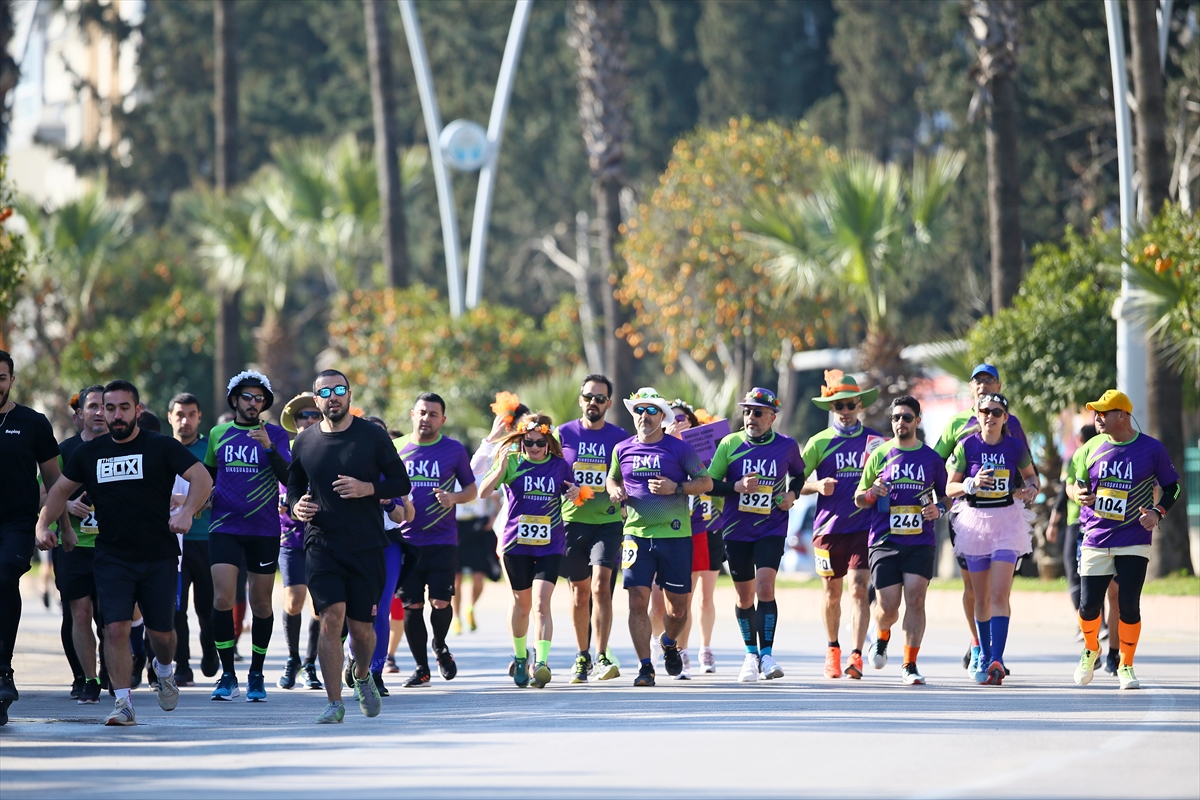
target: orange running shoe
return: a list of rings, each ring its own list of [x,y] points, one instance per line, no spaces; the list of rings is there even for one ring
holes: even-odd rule
[[[841,660],[841,651],[839,647],[828,647],[825,662],[824,673],[825,677],[833,679],[842,677]]]
[[[855,679],[861,679],[863,675],[863,662],[861,653],[851,652],[848,663],[845,669],[845,673],[848,678]]]

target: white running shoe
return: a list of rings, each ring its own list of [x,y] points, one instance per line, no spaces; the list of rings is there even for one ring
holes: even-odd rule
[[[1089,684],[1093,678],[1095,667],[1100,658],[1100,652],[1088,650],[1085,646],[1078,665],[1074,672],[1074,682],[1078,685],[1083,686]]]
[[[1140,682],[1136,676],[1132,665],[1121,665],[1118,670],[1118,674],[1120,689],[1125,690],[1141,689]]]
[[[687,649],[681,648],[679,652],[682,660],[682,670],[678,675],[672,676],[676,680],[690,680],[690,658]]]
[[[104,724],[107,726],[133,726],[137,724],[134,709],[129,699],[125,698],[118,698],[115,702],[114,710],[107,718]]]
[[[761,680],[771,680],[783,677],[784,673],[781,667],[778,665],[770,654],[763,654],[760,659]]]
[[[158,703],[163,710],[168,712],[174,710],[177,706],[180,694],[174,674],[167,676],[160,675],[158,677],[158,686],[157,699]]]
[[[905,685],[925,685],[926,682],[924,678],[919,672],[915,663],[902,665],[902,680]]]
[[[759,679],[759,658],[757,654],[751,653],[747,653],[744,659],[738,678],[738,682],[757,682]]]
[[[717,669],[714,655],[711,648],[702,646],[700,656],[701,663],[704,673],[709,674],[716,673]]]

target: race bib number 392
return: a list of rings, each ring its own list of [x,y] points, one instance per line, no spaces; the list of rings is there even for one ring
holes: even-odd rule
[[[739,494],[738,510],[743,512],[764,515],[770,514],[772,506],[772,496],[771,492],[759,492]]]

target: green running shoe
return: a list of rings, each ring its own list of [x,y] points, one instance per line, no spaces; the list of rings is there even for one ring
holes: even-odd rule
[[[322,712],[314,721],[318,724],[339,724],[343,722],[345,711],[344,705],[340,702],[330,702]]]
[[[533,686],[540,689],[545,687],[551,680],[551,672],[548,666],[545,662],[537,662],[534,667],[532,682]]]

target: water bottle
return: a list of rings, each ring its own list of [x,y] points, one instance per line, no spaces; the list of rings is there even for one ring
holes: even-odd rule
[[[884,485],[888,491],[877,500],[877,507],[880,512],[885,515],[890,513],[890,485],[885,482]]]

